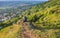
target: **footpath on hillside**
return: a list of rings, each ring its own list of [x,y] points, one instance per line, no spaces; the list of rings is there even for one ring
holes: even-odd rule
[[[37,38],[31,31],[28,27],[29,27],[29,23],[28,22],[24,22],[22,25],[23,28],[22,33],[22,38]]]
[[[26,20],[26,22],[22,20],[21,19],[19,23],[18,21],[18,24],[22,24],[22,29],[21,38],[39,38],[30,30],[32,29],[28,27],[31,27],[30,22],[27,22]]]

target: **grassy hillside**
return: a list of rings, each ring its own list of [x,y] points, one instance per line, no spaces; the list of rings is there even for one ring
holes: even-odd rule
[[[26,10],[23,15],[25,14],[27,16],[28,20],[29,20],[36,23],[37,24],[37,23],[41,25],[37,25],[39,26],[43,28],[60,28],[60,17],[59,19],[60,15],[60,0],[53,0],[51,1],[51,0],[42,4],[37,4],[39,5],[34,6],[30,9]]]
[[[34,27],[33,32],[38,36],[42,38],[43,38],[43,36],[47,38],[60,38],[59,34],[60,36],[60,17],[59,19],[60,15],[60,0],[50,0],[46,2],[45,3],[36,5],[29,9],[24,12],[23,16],[26,16],[27,17],[29,21],[34,22]]]
[[[0,31],[0,38],[21,38],[20,33],[22,28],[21,27],[23,26],[16,24],[11,25],[13,26],[9,26],[1,30]]]
[[[34,33],[35,35],[38,36],[38,38],[60,38],[60,18],[59,17],[60,17],[60,0],[49,0],[50,1],[44,2],[44,3],[40,3],[40,4],[38,4],[26,10],[26,11],[23,12],[22,15],[18,17],[18,16],[10,20],[8,20],[2,23],[0,23],[0,26],[2,26],[4,29],[1,28],[0,34],[1,38],[5,37],[4,38],[16,38],[17,35],[17,38],[21,38],[21,37],[19,37],[19,35],[18,34],[20,31],[19,31],[19,28],[23,28],[23,27],[20,27],[16,25],[16,26],[11,24],[15,24],[18,20],[21,19],[23,16],[26,16],[29,22],[32,22],[33,23],[33,26],[31,27],[30,26],[28,28],[30,28],[32,33]],[[9,33],[10,32],[9,30],[10,30],[11,26],[8,26],[8,25],[12,25],[12,27],[15,27],[11,29],[13,30],[13,32],[11,32],[11,34],[7,34],[7,32]],[[8,27],[6,28],[5,25],[7,25]],[[3,36],[1,36],[1,34],[3,34]],[[21,23],[23,25],[23,23]],[[34,27],[32,28],[32,27]],[[28,23],[28,22],[27,23]],[[16,27],[17,26],[17,27]],[[5,27],[5,28],[4,27]],[[21,29],[20,29],[21,30]],[[7,35],[6,34],[7,34]],[[6,35],[6,36],[5,35]]]

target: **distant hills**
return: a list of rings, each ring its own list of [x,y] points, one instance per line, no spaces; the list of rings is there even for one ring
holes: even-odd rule
[[[29,2],[25,1],[0,1],[0,9],[7,8],[15,7],[20,6],[28,5],[32,5],[44,2],[42,1],[27,1]]]

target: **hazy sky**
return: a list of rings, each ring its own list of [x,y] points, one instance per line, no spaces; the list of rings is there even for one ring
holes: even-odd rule
[[[48,1],[46,0],[0,0],[1,1]]]

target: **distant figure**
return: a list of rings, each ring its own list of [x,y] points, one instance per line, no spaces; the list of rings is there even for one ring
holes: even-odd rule
[[[29,23],[29,24],[32,30],[33,27],[34,29],[32,22]]]
[[[29,25],[32,26],[33,25],[31,21]]]
[[[27,17],[25,15],[23,18],[23,22],[27,22]]]

